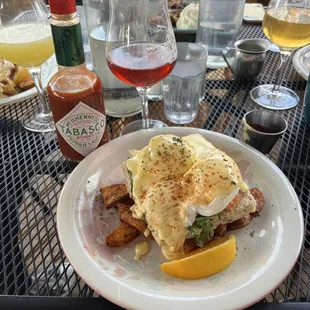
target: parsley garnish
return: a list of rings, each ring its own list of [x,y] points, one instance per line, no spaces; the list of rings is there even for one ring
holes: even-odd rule
[[[182,144],[182,139],[179,137],[173,137],[172,139],[175,143],[179,143]]]

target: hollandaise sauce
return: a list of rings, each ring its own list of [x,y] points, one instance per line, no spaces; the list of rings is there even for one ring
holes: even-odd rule
[[[155,184],[149,192],[142,206],[145,213],[145,217],[148,227],[156,241],[161,247],[165,256],[170,259],[179,256],[183,254],[183,246],[187,232],[186,226],[184,225],[186,217],[186,207],[185,203],[189,194],[188,187],[183,186],[181,181],[178,179],[166,179],[156,182]]]
[[[134,260],[140,260],[141,256],[142,256],[148,253],[149,249],[149,244],[145,241],[143,241],[136,244],[135,249],[135,255]]]
[[[151,139],[148,146],[139,151],[131,151],[132,157],[126,161],[125,166],[131,176],[132,196],[136,202],[132,208],[133,216],[146,221],[149,229],[154,238],[161,248],[164,255],[169,259],[173,259],[183,254],[183,246],[188,233],[188,209],[194,210],[194,215],[191,224],[195,218],[197,212],[205,216],[211,216],[220,212],[232,201],[239,191],[247,193],[248,189],[244,182],[238,167],[234,160],[223,152],[217,149],[200,135],[194,134],[183,138],[171,135],[160,135]]]
[[[211,202],[218,196],[222,196],[227,195],[239,188],[242,192],[246,192],[248,189],[242,178],[239,168],[232,158],[231,158],[223,152],[219,150],[216,150],[209,153],[202,155],[188,171],[184,176],[185,179],[189,179],[189,182],[195,182],[195,191],[192,200],[192,202],[198,205],[207,205]]]
[[[167,178],[171,179],[178,179],[184,175],[195,162],[196,158],[196,153],[194,148],[186,141],[179,137],[171,135],[160,135],[151,139],[148,146],[139,151],[132,151],[131,153],[132,157],[126,161],[126,167],[130,172],[132,176],[132,195],[135,201],[135,205],[134,212],[138,218],[142,218],[145,212],[145,211],[142,205],[147,193],[154,184],[160,180]]]

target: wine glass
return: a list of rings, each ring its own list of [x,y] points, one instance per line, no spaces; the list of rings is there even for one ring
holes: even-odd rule
[[[281,86],[285,65],[289,57],[294,50],[310,43],[310,5],[309,1],[303,0],[271,0],[264,16],[263,25],[263,30],[268,39],[280,47],[281,61],[278,70],[275,85],[262,85],[255,88],[251,91],[251,98],[259,105],[269,109],[278,110],[285,110],[295,107],[298,103],[299,99],[298,95],[289,88]]]
[[[174,35],[168,12],[167,0],[127,0],[125,5],[123,0],[110,0],[110,11],[109,22],[107,31],[106,54],[107,64],[114,75],[124,82],[129,84],[135,86],[141,98],[142,108],[142,121],[135,121],[130,123],[123,129],[122,134],[155,127],[162,127],[167,125],[159,121],[149,120],[147,93],[151,86],[157,83],[166,77],[172,70],[175,65],[177,57],[177,49]]]
[[[18,0],[0,0],[0,56],[11,62],[24,67],[29,70],[31,74],[39,95],[40,103],[37,110],[28,112],[23,118],[23,126],[29,130],[36,132],[46,132],[54,130],[54,126],[52,114],[45,98],[44,91],[41,80],[41,65],[54,54],[54,49],[50,26],[47,16],[48,10],[43,0],[26,0],[22,1]]]

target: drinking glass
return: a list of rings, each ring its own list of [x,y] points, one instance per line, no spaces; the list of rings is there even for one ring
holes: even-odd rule
[[[207,67],[212,69],[225,68],[227,65],[222,56],[222,51],[227,47],[232,47],[236,40],[240,30],[242,23],[245,4],[245,0],[200,0],[199,19],[196,40],[197,43],[204,45],[208,52]]]
[[[190,123],[197,117],[199,105],[205,95],[205,77],[206,73],[207,51],[203,46],[193,43],[182,42],[177,44],[178,55],[176,65],[170,74],[161,83],[165,114],[166,118],[170,121],[177,124],[185,124]]]
[[[164,123],[153,120],[149,120],[147,93],[151,86],[157,83],[169,75],[175,65],[177,56],[177,49],[174,35],[168,12],[167,0],[127,0],[125,6],[123,0],[110,0],[110,14],[107,32],[106,57],[108,65],[114,75],[126,83],[135,86],[141,98],[142,108],[142,121],[135,121],[130,123],[123,129],[122,134],[124,134],[142,129],[167,126]]]
[[[113,117],[126,117],[141,113],[140,97],[135,87],[127,84],[117,78],[110,70],[105,59],[106,45],[106,34],[109,18],[109,0],[83,0],[90,47],[91,57],[94,72],[95,72],[103,82],[104,90],[104,102],[106,114]]]
[[[41,80],[41,65],[54,54],[54,49],[48,16],[48,10],[43,0],[26,0],[22,1],[18,0],[0,0],[0,56],[11,62],[24,67],[30,71],[40,98],[40,103],[36,112],[31,111],[23,117],[23,126],[29,130],[36,132],[46,132],[54,130],[54,126],[52,114],[45,98],[44,91]]]
[[[263,31],[270,41],[278,45],[280,49],[281,59],[277,74],[275,85],[262,85],[255,88],[251,91],[251,98],[259,105],[269,109],[278,110],[284,110],[292,108],[297,105],[299,100],[298,95],[289,88],[281,86],[285,65],[289,57],[294,50],[310,43],[310,2],[306,0],[271,0],[265,14],[263,22]]]

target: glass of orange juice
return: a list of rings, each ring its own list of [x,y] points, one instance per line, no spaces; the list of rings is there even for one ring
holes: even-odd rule
[[[18,65],[22,66],[29,70],[32,76],[40,98],[40,103],[36,111],[31,111],[23,117],[23,126],[29,130],[37,132],[46,132],[54,130],[53,118],[48,104],[45,98],[44,91],[41,81],[41,65],[54,54],[54,49],[50,25],[48,19],[48,10],[43,0],[27,0],[23,1],[17,0],[0,0],[0,57]]]

